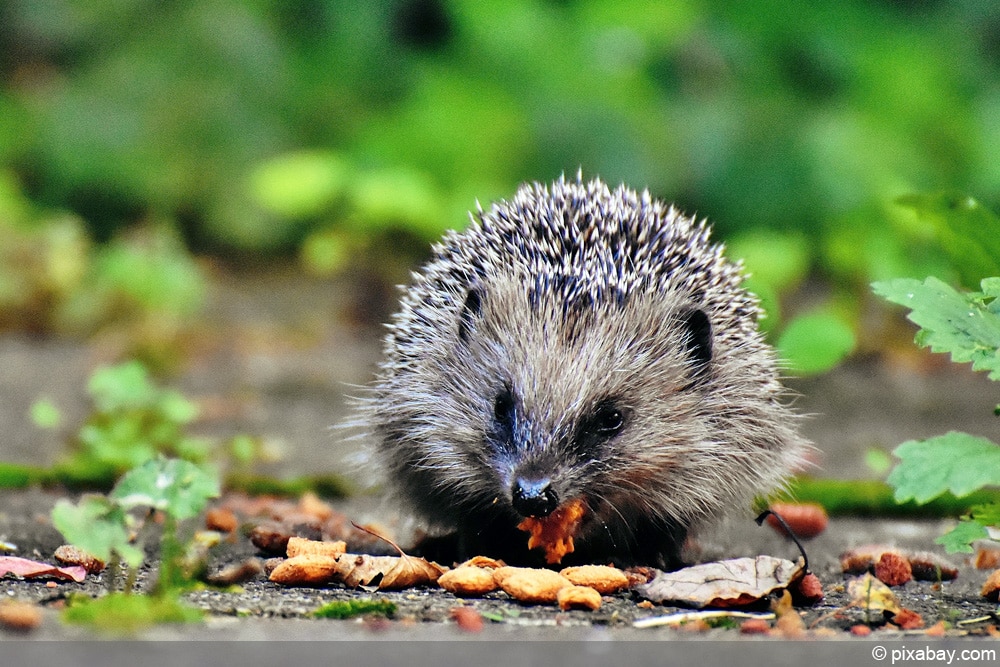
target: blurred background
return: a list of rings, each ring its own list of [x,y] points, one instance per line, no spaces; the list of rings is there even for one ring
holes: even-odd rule
[[[512,194],[519,182],[576,174],[645,189],[715,223],[715,232],[749,268],[768,315],[763,324],[798,376],[825,372],[848,356],[880,355],[892,339],[909,343],[913,332],[869,291],[873,279],[934,276],[975,288],[981,275],[957,265],[942,242],[940,213],[972,197],[995,210],[1000,199],[1000,4],[992,0],[667,0],[612,3],[595,0],[398,0],[281,2],[273,0],[3,0],[0,14],[0,327],[22,341],[74,340],[104,346],[99,358],[137,356],[163,372],[186,368],[196,390],[226,379],[236,383],[285,361],[276,396],[318,373],[364,383],[377,356],[375,326],[394,309],[396,289],[444,230],[466,226],[470,207]],[[253,363],[215,365],[199,385],[191,360],[224,344],[252,352]],[[243,323],[251,334],[206,334],[213,317]],[[41,360],[50,392],[68,361]],[[332,337],[323,329],[334,320],[359,335]],[[294,413],[274,408],[274,429],[295,420]],[[328,347],[295,363],[296,354],[318,340]],[[22,409],[37,388],[11,387]],[[330,358],[354,358],[360,370],[342,371]],[[315,399],[317,405],[342,402],[339,388]],[[273,335],[273,328],[295,320],[296,334]]]

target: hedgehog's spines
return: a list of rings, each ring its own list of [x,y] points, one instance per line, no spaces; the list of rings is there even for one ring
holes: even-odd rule
[[[648,190],[611,189],[598,178],[585,183],[579,171],[575,178],[522,185],[509,200],[476,207],[464,232],[448,232],[433,248],[433,258],[416,273],[388,327],[377,383],[361,407],[382,462],[409,504],[433,524],[453,528],[473,542],[513,531],[518,519],[511,505],[511,486],[519,475],[541,475],[561,498],[585,497],[592,518],[578,536],[582,551],[618,562],[676,562],[676,550],[687,527],[777,486],[804,448],[794,417],[778,400],[782,394],[773,354],[755,328],[759,300],[744,290],[742,264],[725,260],[706,220],[690,217],[654,198]],[[575,441],[595,406],[612,398],[628,408],[628,425],[611,440],[582,436],[585,448]],[[497,392],[506,387],[517,407],[513,430],[493,428]]]

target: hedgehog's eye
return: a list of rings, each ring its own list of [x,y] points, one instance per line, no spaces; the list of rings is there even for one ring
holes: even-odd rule
[[[625,425],[625,414],[614,403],[606,402],[598,406],[590,421],[590,430],[594,433],[604,438],[610,438],[620,433],[623,429]]]
[[[511,391],[505,388],[496,396],[493,407],[494,417],[499,423],[508,424],[513,420],[514,404],[514,399]]]

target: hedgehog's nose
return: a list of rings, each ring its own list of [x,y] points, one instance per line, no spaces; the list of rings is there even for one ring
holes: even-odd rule
[[[543,517],[549,515],[557,508],[559,503],[557,494],[551,485],[550,479],[546,477],[539,479],[528,479],[524,477],[519,477],[515,480],[512,490],[512,503],[515,510],[524,517]]]

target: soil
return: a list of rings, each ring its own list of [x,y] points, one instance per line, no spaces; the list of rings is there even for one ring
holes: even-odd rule
[[[219,277],[204,324],[193,336],[191,360],[178,372],[176,386],[203,404],[206,415],[197,428],[207,434],[249,433],[266,436],[284,452],[280,460],[259,466],[258,471],[278,477],[346,470],[360,492],[333,504],[360,523],[378,521],[405,535],[410,524],[374,492],[366,493],[357,443],[345,442],[331,426],[345,419],[351,388],[369,381],[379,356],[380,328],[372,323],[386,316],[386,305],[372,304],[349,283],[312,283],[285,272]],[[518,604],[500,592],[475,600],[460,600],[438,589],[415,589],[398,593],[370,593],[339,588],[284,588],[260,577],[234,591],[204,590],[187,593],[188,602],[210,612],[205,624],[151,627],[143,638],[237,639],[454,638],[465,636],[450,616],[455,605],[470,605],[489,617],[479,639],[587,638],[662,638],[689,635],[691,630],[672,628],[636,629],[633,620],[680,610],[666,607],[641,608],[633,592],[607,596],[600,610],[563,612],[551,607]],[[916,354],[915,362],[855,361],[821,377],[788,382],[800,411],[810,415],[804,429],[817,445],[820,474],[849,480],[879,476],[864,465],[869,449],[889,450],[904,440],[934,435],[955,429],[999,439],[993,409],[998,402],[996,387],[979,374]],[[115,338],[84,342],[8,335],[0,338],[0,415],[6,427],[0,458],[13,462],[46,466],[58,459],[73,428],[87,412],[86,378],[95,366],[115,359],[121,348]],[[811,567],[823,583],[825,600],[802,611],[804,622],[846,639],[851,625],[871,621],[887,639],[904,636],[858,609],[847,609],[846,578],[840,571],[839,554],[860,544],[883,543],[944,554],[934,541],[953,522],[834,517],[825,533],[806,544]],[[988,572],[977,570],[964,558],[951,557],[960,574],[952,583],[910,582],[894,590],[902,605],[919,613],[927,627],[945,619],[959,635],[997,623],[996,606],[979,595]],[[0,540],[18,545],[17,555],[49,561],[62,540],[47,515],[62,490],[0,490]],[[699,561],[768,554],[795,560],[798,549],[767,527],[757,527],[749,516],[738,516],[699,536]],[[2,579],[0,589],[4,597],[37,601],[45,608],[43,625],[25,637],[36,639],[87,637],[92,631],[59,623],[57,609],[69,592],[101,593],[104,588],[99,576],[78,584]],[[399,608],[391,619],[317,620],[308,615],[324,602],[361,596],[390,598]],[[42,431],[31,424],[27,409],[41,395],[61,406],[65,425],[58,431]],[[216,568],[257,555],[248,540],[242,539],[219,547],[210,567]],[[709,638],[734,639],[742,636],[735,629],[718,628],[705,633]],[[367,313],[366,320],[344,325],[344,312]],[[957,626],[956,622],[984,617],[989,621]]]

